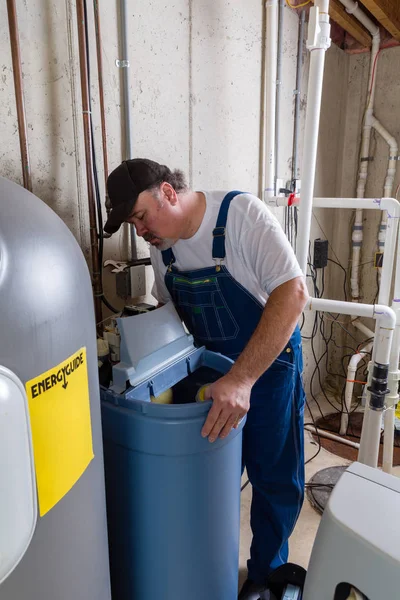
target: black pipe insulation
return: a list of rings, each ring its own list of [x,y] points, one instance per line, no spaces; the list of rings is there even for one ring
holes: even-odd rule
[[[388,364],[374,363],[373,371],[371,381],[371,385],[366,389],[371,393],[370,402],[370,406],[372,410],[382,411],[385,406],[385,396],[389,393],[388,384],[388,378],[389,366]]]

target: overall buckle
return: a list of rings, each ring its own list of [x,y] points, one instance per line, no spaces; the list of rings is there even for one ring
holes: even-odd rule
[[[224,228],[226,227],[216,227],[213,231],[213,237],[221,237],[225,236],[226,229]]]
[[[213,260],[216,264],[216,270],[218,273],[221,269],[221,265],[223,264],[224,260],[225,259],[217,258],[213,258]]]

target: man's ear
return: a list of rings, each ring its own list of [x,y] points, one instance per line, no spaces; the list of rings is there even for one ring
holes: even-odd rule
[[[165,182],[163,182],[160,187],[160,189],[162,193],[162,197],[168,201],[172,206],[175,206],[177,202],[177,194],[175,190],[169,183]]]

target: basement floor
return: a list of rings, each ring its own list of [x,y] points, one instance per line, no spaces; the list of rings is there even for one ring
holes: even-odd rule
[[[289,560],[302,566],[307,569],[311,553],[321,516],[311,505],[306,495],[299,519],[290,540],[290,551]],[[250,511],[252,491],[249,484],[242,493],[241,514],[240,566],[240,586],[247,575],[247,562],[251,540],[250,519]],[[333,454],[321,448],[319,455],[306,465],[306,483],[317,472],[327,467],[351,464],[350,462]],[[309,432],[305,431],[305,457],[306,461],[314,455],[318,449],[318,444]],[[400,477],[400,467],[394,467],[393,475]],[[329,410],[325,408],[323,399],[320,403],[323,411],[328,414]],[[247,480],[245,475],[242,482]]]

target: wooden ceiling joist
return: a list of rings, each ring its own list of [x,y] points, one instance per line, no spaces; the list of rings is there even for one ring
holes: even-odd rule
[[[382,25],[398,41],[400,41],[400,0],[361,0],[362,4],[367,8]]]
[[[346,12],[346,10],[339,0],[330,0],[329,14],[332,20],[336,22],[339,25],[364,47],[370,47],[372,44],[372,39],[370,34],[360,23],[356,18]]]

